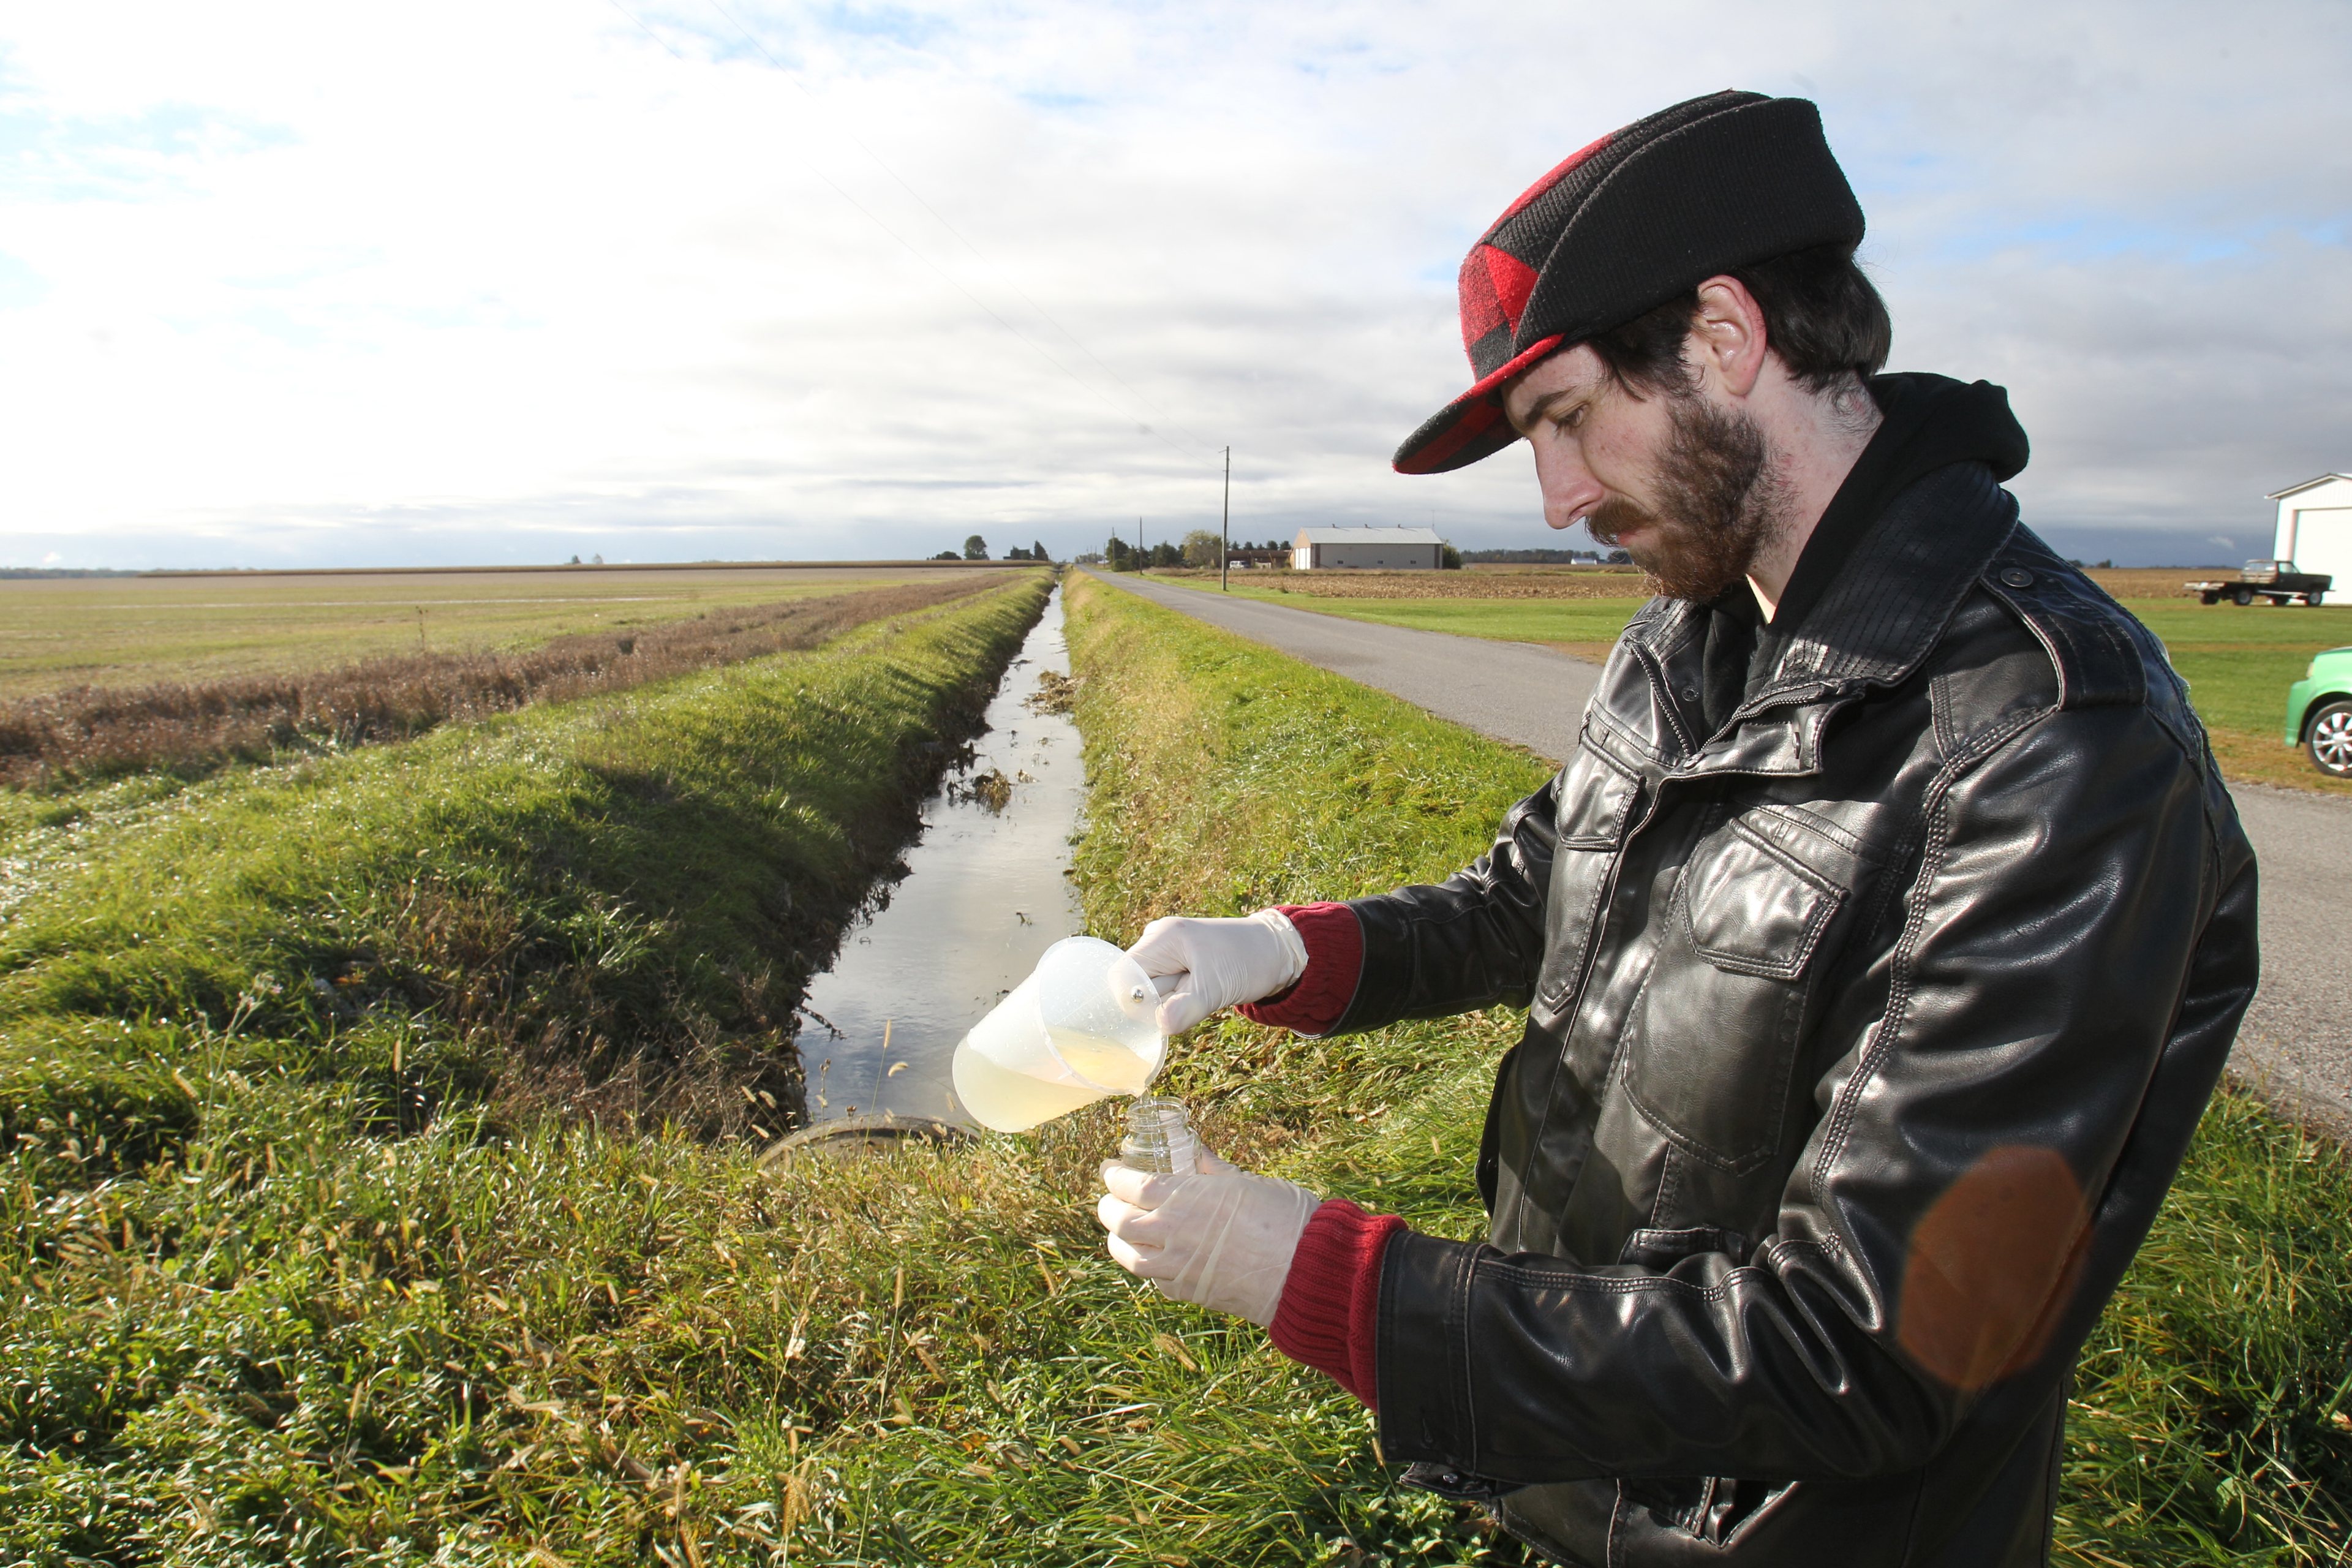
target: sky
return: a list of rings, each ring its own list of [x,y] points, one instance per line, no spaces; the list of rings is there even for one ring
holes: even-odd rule
[[[1402,478],[1387,466],[1396,442],[1467,382],[1453,286],[1463,254],[1517,193],[1572,149],[1666,103],[1729,86],[1812,99],[1869,217],[1863,258],[1895,315],[1894,367],[2005,384],[2035,450],[2013,486],[2032,523],[2065,553],[2136,564],[2234,562],[2268,549],[2273,489],[2352,464],[2352,5],[1706,4],[772,4],[762,0],[535,0],[0,7],[0,567],[247,567],[893,557],[1043,541],[1055,555],[1218,525],[1228,444],[1234,539],[1286,538],[1303,524],[1432,523],[1465,548],[1585,544],[1545,529],[1523,447],[1453,475]]]

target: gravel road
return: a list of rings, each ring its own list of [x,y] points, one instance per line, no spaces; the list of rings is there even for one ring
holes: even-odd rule
[[[2242,784],[2233,792],[2261,866],[2263,982],[2232,1053],[2231,1073],[2314,1125],[2352,1140],[2352,801]],[[1582,709],[1597,680],[1599,667],[1538,647],[1401,628],[1106,574],[1100,580],[1250,637],[1553,761],[1565,757],[1575,742]]]

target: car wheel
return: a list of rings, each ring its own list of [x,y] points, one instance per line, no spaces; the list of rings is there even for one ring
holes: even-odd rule
[[[2336,700],[2324,706],[2310,721],[2307,731],[2307,750],[2315,766],[2322,772],[2335,777],[2352,777],[2352,700]]]
[[[2322,605],[2325,597],[2325,591],[2315,591],[2305,595],[2305,605],[2310,607],[2317,607]]]
[[[2233,603],[2241,606],[2251,606],[2255,596],[2250,588],[2242,587],[2235,590],[2232,595]]]
[[[2207,592],[2200,595],[2202,605],[2212,605],[2218,604],[2220,600],[2220,595],[2216,592]]]

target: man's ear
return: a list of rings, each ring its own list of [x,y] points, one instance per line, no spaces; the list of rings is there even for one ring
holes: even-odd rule
[[[1715,380],[1728,395],[1743,399],[1752,392],[1762,372],[1769,346],[1766,324],[1760,305],[1744,285],[1729,275],[1718,275],[1703,281],[1696,289],[1697,309],[1694,315],[1685,355],[1703,378]]]

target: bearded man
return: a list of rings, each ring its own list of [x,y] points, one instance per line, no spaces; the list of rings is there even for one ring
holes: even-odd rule
[[[1491,853],[1443,884],[1231,920],[1155,921],[1132,952],[1159,980],[1171,1031],[1234,1004],[1258,1020],[1322,1036],[1504,1004],[1528,1007],[1524,1037],[1498,1067],[1477,1167],[1490,1243],[1444,1241],[1214,1160],[1171,1177],[1109,1166],[1100,1211],[1118,1260],[1180,1298],[1247,1315],[1377,1410],[1381,1452],[1415,1483],[1484,1504],[1547,1559],[1580,1564],[1786,1563],[1979,1568],[2046,1561],[2072,1363],[2174,1176],[2256,982],[2254,863],[2197,721],[2157,641],[2024,526],[2001,482],[2024,466],[2027,442],[1996,386],[1879,372],[1891,335],[1885,307],[1853,259],[1864,219],[1808,102],[1726,92],[1666,109],[1575,153],[1510,206],[1463,266],[1460,315],[1477,381],[1403,444],[1400,471],[1451,470],[1527,439],[1549,521],[1623,546],[1657,583],[1609,659],[1567,765],[1504,820]]]

